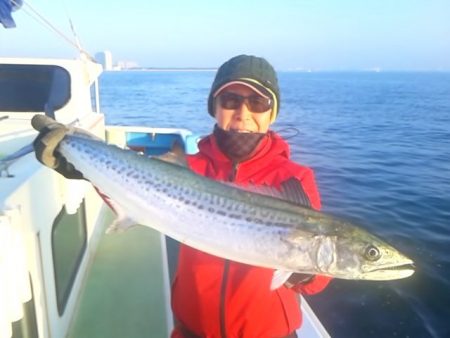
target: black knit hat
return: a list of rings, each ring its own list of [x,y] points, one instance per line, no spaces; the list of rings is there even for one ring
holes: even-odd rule
[[[224,63],[218,70],[212,84],[208,100],[208,111],[211,116],[214,116],[214,109],[213,102],[218,90],[228,83],[238,81],[246,84],[252,87],[270,97],[274,100],[274,108],[273,115],[271,119],[273,123],[278,113],[280,104],[280,97],[277,76],[275,71],[268,61],[263,58],[249,55],[240,55],[232,58]]]

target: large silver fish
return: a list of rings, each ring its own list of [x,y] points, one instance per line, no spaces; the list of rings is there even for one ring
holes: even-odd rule
[[[293,272],[328,275],[336,278],[370,280],[389,280],[407,277],[413,274],[413,262],[390,245],[359,227],[325,214],[276,198],[244,190],[197,175],[187,168],[155,158],[151,158],[81,135],[74,134],[65,137],[59,146],[59,152],[82,173],[84,177],[112,200],[117,209],[123,210],[127,217],[122,217],[116,222],[115,227],[125,227],[135,223],[151,227],[183,243],[208,253],[235,261],[277,270],[272,281],[272,289],[280,286]]]

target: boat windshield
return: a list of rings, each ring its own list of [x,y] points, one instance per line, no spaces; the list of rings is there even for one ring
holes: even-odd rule
[[[0,64],[0,112],[47,112],[51,113],[63,107],[70,100],[70,76],[69,72],[60,66],[46,65]]]

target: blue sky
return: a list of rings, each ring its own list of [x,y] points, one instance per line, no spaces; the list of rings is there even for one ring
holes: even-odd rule
[[[345,70],[362,70],[379,68],[385,70],[450,70],[450,0],[228,0],[224,1],[204,0],[134,0],[130,1],[80,0],[28,0],[29,4],[64,33],[71,36],[69,20],[70,16],[83,47],[93,55],[98,51],[111,50],[115,62],[120,60],[137,62],[140,66],[159,67],[216,67],[231,56],[242,53],[264,56],[278,69]],[[72,47],[28,15],[30,8],[25,6],[20,10],[12,13],[18,28],[6,30],[0,27],[0,56],[74,57],[78,53]]]

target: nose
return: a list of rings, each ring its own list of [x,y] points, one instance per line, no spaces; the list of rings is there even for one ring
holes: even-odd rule
[[[247,98],[240,106],[240,107],[235,110],[235,117],[240,120],[246,120],[251,118],[252,113],[249,109],[247,105]]]

